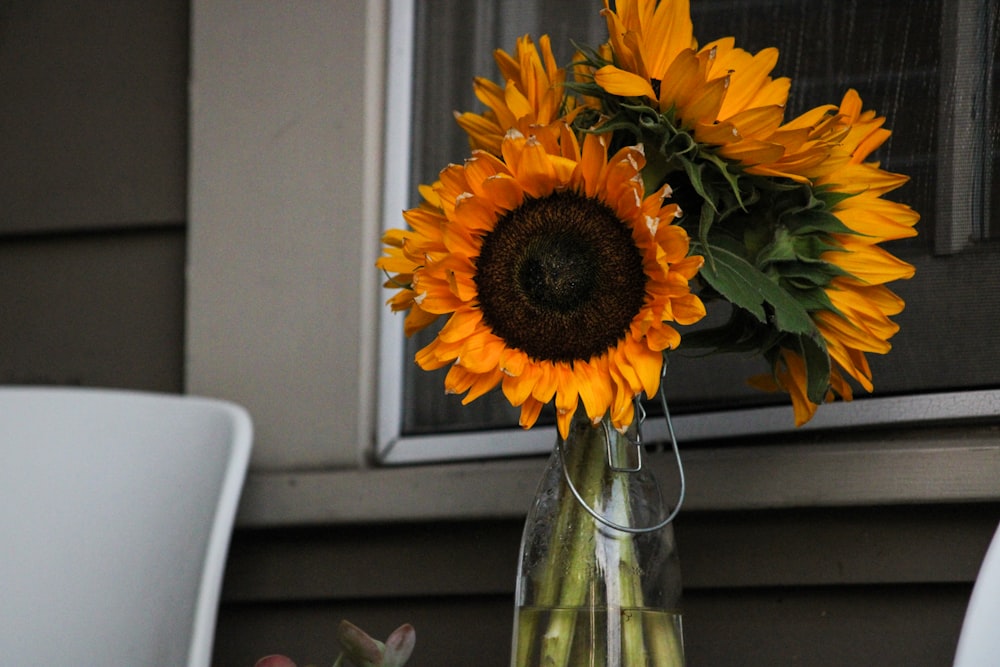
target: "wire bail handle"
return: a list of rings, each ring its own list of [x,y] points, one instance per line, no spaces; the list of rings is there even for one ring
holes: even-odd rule
[[[666,359],[661,374],[661,387],[659,393],[669,436],[677,467],[679,482],[678,500],[674,509],[662,520],[654,525],[642,527],[627,526],[613,521],[601,514],[586,502],[571,479],[567,466],[563,448],[565,443],[561,437],[556,440],[560,455],[563,476],[571,492],[580,505],[595,519],[609,528],[632,534],[642,534],[657,531],[669,524],[678,514],[684,502],[686,491],[686,482],[678,444],[662,385],[666,370]],[[638,416],[635,441],[626,435],[628,442],[636,447],[636,464],[632,466],[620,466],[615,463],[613,452],[613,439],[610,425],[607,421],[603,422],[609,468],[614,472],[632,474],[639,472],[642,468],[642,458],[643,444],[641,434],[641,427],[646,417],[646,413],[640,402],[636,398],[636,407]],[[658,484],[654,476],[654,484]]]

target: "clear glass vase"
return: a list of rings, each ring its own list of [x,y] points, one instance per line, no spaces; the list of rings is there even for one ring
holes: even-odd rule
[[[681,581],[672,523],[649,531],[670,516],[653,475],[636,460],[636,425],[623,435],[604,422],[595,426],[578,414],[566,440],[558,439],[528,514],[523,535],[516,590],[512,667],[682,667],[684,663],[680,607]]]

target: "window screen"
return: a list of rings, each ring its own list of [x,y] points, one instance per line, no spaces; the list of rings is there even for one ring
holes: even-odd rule
[[[922,214],[918,237],[885,245],[891,252],[918,267],[915,278],[892,285],[908,306],[896,319],[901,327],[888,356],[870,355],[878,396],[1000,387],[1000,365],[994,357],[1000,347],[1000,137],[1000,103],[995,99],[1000,71],[996,64],[1000,9],[993,0],[881,0],[877,2],[814,0],[692,0],[692,15],[699,44],[730,35],[748,52],[776,45],[781,54],[773,75],[793,78],[786,119],[821,104],[838,103],[847,88],[857,88],[866,107],[885,115],[893,136],[875,156],[887,170],[909,174],[911,181],[888,197],[909,204]],[[549,34],[560,63],[570,63],[574,41],[595,46],[607,38],[599,0],[547,0],[536,2],[505,0],[417,1],[415,7],[411,205],[418,203],[416,184],[432,182],[443,165],[462,161],[469,152],[465,136],[454,123],[452,110],[482,110],[471,90],[474,75],[497,79],[491,51],[498,47],[512,53],[517,36]],[[432,328],[406,341],[402,429],[405,435],[513,426],[518,414],[498,392],[462,407],[458,397],[443,394],[443,371],[426,373],[408,361],[437,333]],[[665,386],[674,413],[695,412],[787,402],[784,396],[762,394],[745,385],[747,377],[767,370],[762,361],[731,355],[697,359],[672,354]]]

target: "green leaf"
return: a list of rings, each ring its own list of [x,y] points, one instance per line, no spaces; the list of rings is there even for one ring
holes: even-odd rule
[[[794,235],[820,234],[857,234],[847,226],[838,218],[828,211],[809,210],[796,213],[786,213],[781,217],[782,221]]]
[[[714,220],[716,211],[712,207],[709,202],[704,202],[700,209],[698,232],[700,241],[705,251],[706,260],[706,264],[715,264],[712,244],[711,246],[708,241],[709,232]]]
[[[703,178],[703,164],[697,164],[687,159],[680,161],[691,185],[704,202],[711,208],[713,212],[718,212],[715,202],[706,189]],[[702,217],[704,220],[704,205]]]
[[[842,251],[842,247],[828,242],[824,237],[812,235],[814,236],[804,236],[794,237],[792,242],[794,247],[795,254],[801,259],[805,261],[825,261],[820,259],[824,253]]]
[[[641,175],[643,182],[644,191],[647,195],[658,190],[666,180],[667,175],[669,172],[670,166],[664,157],[659,152],[646,148],[647,161],[645,166],[641,171]]]
[[[724,248],[717,246],[704,253],[712,259],[705,262],[701,270],[702,277],[725,298],[735,305],[748,311],[762,322],[768,322],[780,331],[797,334],[803,334],[815,337],[818,333],[807,311],[790,294],[743,258]],[[764,306],[765,302],[772,308],[774,320],[770,323]]]
[[[729,318],[726,322],[718,326],[685,330],[682,335],[681,349],[687,351],[700,350],[699,355],[721,352],[732,352],[758,354],[774,347],[783,336],[756,319],[744,309],[733,308]]]
[[[821,288],[806,284],[801,286],[796,285],[797,288],[794,293],[796,301],[804,308],[810,312],[825,310],[837,312],[825,291]]]
[[[730,170],[730,165],[725,159],[710,151],[701,151],[699,157],[703,158],[709,163],[714,165],[725,180],[736,199],[741,209],[746,210],[740,190],[738,182],[739,174]]]
[[[811,402],[818,405],[823,403],[830,386],[830,358],[825,345],[822,340],[804,336],[798,336],[799,351],[805,362],[807,383],[807,396]]]
[[[820,186],[813,190],[813,195],[818,199],[822,201],[826,209],[831,210],[842,202],[857,195],[853,193],[831,191],[827,186]]]
[[[798,258],[794,241],[785,229],[779,227],[774,233],[770,243],[760,250],[756,259],[757,265],[765,265],[771,262],[780,261],[790,261]]]
[[[793,263],[775,265],[775,271],[781,278],[791,281],[799,288],[826,287],[836,277],[846,273],[838,267],[827,263],[798,261]]]

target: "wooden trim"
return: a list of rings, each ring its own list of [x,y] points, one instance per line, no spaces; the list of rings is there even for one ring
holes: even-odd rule
[[[751,588],[933,584],[967,584],[973,581],[999,521],[1000,503],[861,508],[850,507],[750,512],[690,512],[679,517],[675,530],[685,591]],[[514,589],[523,519],[388,524],[237,531],[233,539],[225,589],[226,602],[384,599],[451,596],[511,595]]]
[[[811,435],[808,440],[762,445],[747,443],[701,447],[683,452],[687,484],[686,511],[1000,501],[1000,439],[997,426],[975,426],[966,428],[876,431]],[[300,472],[251,472],[237,521],[240,527],[254,527],[436,520],[466,520],[521,517],[525,514],[545,462],[543,457],[361,470]],[[647,457],[669,494],[676,493],[670,455],[655,452]]]

